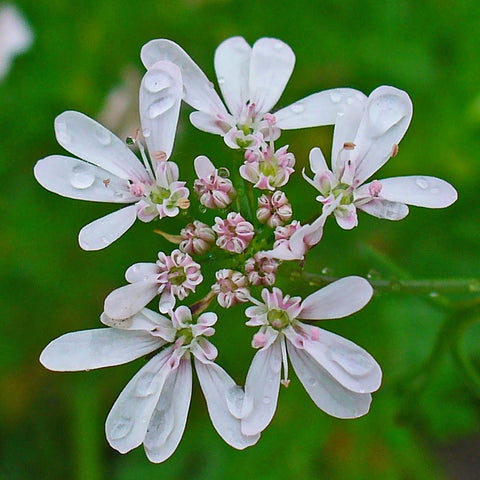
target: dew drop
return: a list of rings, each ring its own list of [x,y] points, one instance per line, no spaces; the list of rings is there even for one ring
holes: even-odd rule
[[[346,103],[349,105],[353,104],[354,103],[354,99],[353,97],[349,97],[346,99]]]
[[[155,375],[151,373],[146,373],[138,378],[135,385],[135,390],[136,396],[141,397],[147,397],[153,393],[152,388],[152,383],[155,377]]]
[[[375,138],[380,136],[403,119],[407,113],[407,107],[403,100],[399,96],[387,94],[381,96],[371,103],[368,109],[369,124],[371,137]]]
[[[218,174],[220,177],[227,178],[231,175],[230,174],[229,170],[225,167],[220,167],[218,170]]]
[[[371,360],[369,356],[359,350],[351,349],[345,346],[341,347],[329,346],[327,352],[327,356],[351,376],[359,377],[364,376],[371,372],[375,365]]]
[[[218,84],[221,85],[225,83],[225,78],[223,77],[219,77],[218,80]]]
[[[415,182],[416,184],[419,188],[424,190],[428,188],[429,184],[427,180],[423,178],[418,178]]]
[[[93,167],[86,164],[78,164],[73,167],[70,178],[70,182],[72,186],[77,189],[85,189],[90,187],[94,183],[95,179],[95,175]]]
[[[110,439],[117,440],[121,439],[127,436],[127,434],[131,431],[133,426],[133,422],[131,418],[122,417],[117,421],[116,421],[110,430],[110,434],[109,435]]]
[[[430,189],[431,194],[436,195],[438,195],[440,193],[440,189],[436,187]]]
[[[285,46],[285,44],[283,42],[279,41],[275,43],[274,47],[276,50],[280,50],[284,48]]]
[[[171,84],[171,78],[167,75],[157,70],[151,70],[146,73],[144,80],[144,85],[146,89],[152,93],[156,93],[164,89],[168,88]]]
[[[316,386],[317,384],[317,379],[316,379],[313,377],[312,377],[308,379],[308,384],[312,386]]]
[[[330,93],[330,98],[333,103],[338,103],[342,100],[342,96],[339,92],[335,91],[334,91]]]
[[[71,135],[68,132],[67,126],[65,122],[58,122],[55,127],[56,137],[58,141],[61,145],[70,143],[71,139]]]
[[[434,298],[438,297],[439,296],[438,292],[430,292],[429,295],[429,297]]]
[[[267,405],[271,403],[271,397],[269,396],[265,396],[262,398],[262,402]]]
[[[161,115],[167,111],[172,108],[175,103],[175,98],[171,96],[167,96],[151,104],[148,109],[148,115],[150,119],[154,119]]]
[[[146,128],[142,131],[144,137],[146,138],[150,137],[151,133],[150,129]]]
[[[228,409],[233,416],[237,418],[242,418],[242,409],[245,395],[243,389],[239,386],[235,385],[228,389],[225,393],[225,397]]]
[[[291,109],[293,113],[298,114],[302,113],[305,111],[305,107],[301,104],[297,104],[299,103],[292,105]]]
[[[101,242],[105,245],[109,245],[107,244],[111,243],[110,239],[106,236],[102,236],[101,238]]]
[[[112,135],[106,129],[102,128],[97,128],[95,131],[95,136],[98,141],[100,144],[105,146],[111,143]]]
[[[206,207],[203,205],[199,205],[198,210],[199,208],[200,213],[206,213],[207,211],[207,207]]]

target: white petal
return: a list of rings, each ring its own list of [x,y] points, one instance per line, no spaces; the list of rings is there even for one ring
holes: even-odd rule
[[[143,46],[141,53],[141,58],[144,64],[147,69],[151,68],[155,63],[161,60],[168,60],[174,63],[180,68],[184,87],[184,101],[197,110],[214,115],[218,114],[227,115],[225,107],[213,87],[213,85],[208,79],[203,72],[185,51],[178,45],[170,40],[162,39],[157,39],[149,42]]]
[[[350,156],[349,151],[345,151],[340,154],[343,148],[345,143],[353,143],[361,121],[363,116],[367,99],[365,96],[360,96],[350,103],[336,117],[333,139],[331,159],[332,169],[337,178],[341,178],[344,168],[344,163]]]
[[[349,315],[361,309],[368,303],[372,296],[373,290],[370,284],[364,278],[353,276],[349,276],[336,281],[317,291],[305,298],[302,304],[302,309],[297,318],[311,320],[341,318]]]
[[[180,362],[178,368],[170,374],[163,388],[159,399],[150,421],[144,442],[144,446],[146,454],[149,460],[156,463],[162,462],[171,456],[176,449],[183,435],[190,405],[192,388],[192,376],[191,363],[190,359],[183,358]]]
[[[146,308],[145,308],[136,314],[128,318],[119,320],[110,318],[103,312],[100,318],[101,322],[106,325],[117,329],[128,330],[138,330],[148,332],[156,337],[159,337],[169,342],[173,342],[176,334],[176,330],[172,325],[171,319]]]
[[[329,170],[325,160],[325,158],[320,148],[319,147],[315,147],[310,150],[309,158],[310,168],[314,174],[320,175],[324,172]]]
[[[249,68],[251,53],[251,48],[243,37],[232,37],[221,43],[216,49],[214,61],[215,69],[219,85],[228,108],[234,116],[239,116],[248,99],[249,93],[248,80],[249,82]]]
[[[111,244],[126,232],[135,222],[137,215],[136,205],[132,205],[114,212],[92,222],[81,229],[78,239],[82,249],[90,251],[103,249]]]
[[[395,146],[399,144],[409,125],[413,111],[412,103],[407,93],[394,87],[382,86],[374,90],[369,96],[363,117],[360,123],[354,142],[356,146],[350,156],[356,167],[355,179],[361,184],[382,166],[391,156]]]
[[[139,97],[139,106],[143,135],[147,144],[150,156],[159,151],[166,154],[167,160],[170,156],[173,148],[183,90],[181,73],[178,66],[168,61],[160,61],[151,66],[143,78],[141,83]]]
[[[141,444],[144,440],[150,420],[167,378],[171,372],[168,362],[172,352],[172,346],[154,357],[133,377],[120,394],[109,413],[106,422],[105,428],[107,440],[112,447],[122,453],[126,453]]]
[[[218,116],[198,111],[190,113],[190,120],[193,125],[198,129],[205,132],[214,134],[223,135],[230,130],[234,123],[234,121],[230,115],[221,116],[221,120]]]
[[[407,205],[397,202],[392,202],[378,198],[376,198],[371,201],[364,204],[358,205],[357,209],[358,208],[367,213],[378,218],[396,221],[404,218],[408,215],[409,211]]]
[[[130,283],[134,283],[147,280],[152,277],[158,275],[159,269],[156,263],[150,263],[146,262],[144,263],[137,263],[129,267],[125,273],[126,280]]]
[[[135,332],[123,331],[112,328],[102,328],[68,333],[54,340],[47,345],[40,356],[40,361],[46,368],[56,371],[74,371],[101,368],[125,363],[145,355],[164,345],[163,339],[156,338],[146,332],[139,331]]]
[[[276,126],[282,129],[294,129],[334,124],[337,119],[337,115],[344,112],[348,105],[354,102],[362,102],[366,97],[364,94],[356,90],[348,88],[339,88],[315,93],[298,101],[293,104],[275,112]]]
[[[338,418],[357,418],[367,413],[369,409],[371,401],[371,396],[368,392],[363,394],[353,392],[345,388],[339,383],[328,373],[305,351],[297,349],[289,342],[287,342],[288,351],[292,365],[299,379],[309,395],[318,407],[328,414]]]
[[[268,38],[261,38],[254,43],[251,54],[249,78],[250,102],[255,104],[257,112],[265,113],[270,111],[277,102],[284,90],[293,70],[295,62],[295,56],[291,48],[286,44],[278,39]]]
[[[195,366],[197,374],[207,405],[208,410],[213,426],[226,443],[237,449],[241,450],[256,443],[261,435],[245,436],[241,431],[241,421],[233,416],[228,407],[227,400],[228,392],[237,387],[233,380],[221,367],[214,363],[205,364],[199,361],[195,361]]]
[[[258,351],[253,360],[248,372],[245,387],[245,402],[252,403],[252,412],[247,416],[242,419],[241,428],[243,434],[252,436],[256,435],[265,429],[273,418],[277,404],[279,391],[281,370],[281,338],[280,338],[269,347]]]
[[[67,110],[55,118],[55,129],[57,140],[66,150],[84,160],[96,165],[121,178],[130,180],[148,182],[148,177],[144,167],[126,144],[97,122],[82,113]]]
[[[157,295],[158,289],[158,285],[155,280],[147,280],[126,285],[115,290],[110,293],[105,300],[104,309],[106,315],[114,319],[125,319],[132,316],[137,313]]]
[[[334,378],[347,389],[359,393],[370,393],[376,391],[380,386],[382,377],[382,373],[379,365],[371,355],[359,346],[348,340],[340,336],[321,329],[318,341],[309,340],[304,343],[306,351]]]
[[[443,180],[438,178],[427,176],[406,176],[384,179],[381,180],[382,189],[379,195],[380,197],[393,202],[399,202],[411,205],[430,208],[442,208],[447,207],[456,201],[458,196],[456,191],[450,184]]]
[[[37,181],[45,188],[50,191],[65,197],[90,201],[118,203],[126,203],[135,202],[139,199],[130,194],[128,181],[120,178],[101,168],[78,159],[59,155],[53,155],[38,161],[34,168],[34,174]]]
[[[207,179],[210,175],[214,175],[216,170],[212,162],[204,155],[199,155],[201,156],[196,157],[194,161],[194,168],[196,174],[199,179]]]

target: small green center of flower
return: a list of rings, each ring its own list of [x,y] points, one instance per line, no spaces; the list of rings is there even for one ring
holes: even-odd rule
[[[340,205],[348,205],[352,203],[353,203],[353,195],[352,190],[350,185],[343,183],[339,183],[336,187],[332,189],[332,193],[336,199],[341,195],[343,196],[342,197],[340,201]]]
[[[277,330],[281,330],[290,324],[290,319],[288,315],[285,311],[273,309],[268,311],[267,315],[267,319],[270,325]]]
[[[172,267],[169,271],[168,276],[168,280],[171,285],[175,285],[177,286],[183,284],[186,280],[186,276],[185,271],[183,267]]]
[[[171,194],[170,190],[159,186],[156,186],[150,193],[150,197],[151,201],[155,204],[162,204],[164,200],[168,199],[169,198]]]
[[[192,331],[190,327],[184,327],[186,328],[179,329],[177,332],[177,339],[179,338],[183,338],[183,345],[189,345],[192,341],[194,338]]]
[[[259,171],[262,173],[267,177],[273,176],[277,174],[278,170],[278,163],[277,159],[273,156],[259,163]]]

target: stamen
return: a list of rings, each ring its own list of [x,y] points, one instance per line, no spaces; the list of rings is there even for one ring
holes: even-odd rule
[[[290,381],[288,377],[288,362],[286,349],[285,338],[283,335],[280,341],[281,341],[282,362],[283,366],[284,374],[284,378],[281,380],[281,384],[288,388]]]
[[[391,157],[394,157],[398,154],[399,148],[398,144],[394,144],[392,148]]]

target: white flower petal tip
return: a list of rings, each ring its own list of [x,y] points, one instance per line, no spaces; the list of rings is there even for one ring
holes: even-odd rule
[[[153,155],[157,152],[163,152],[166,160],[170,157],[173,147],[183,90],[182,77],[178,66],[167,60],[162,60],[153,64],[143,77],[140,88],[140,114],[143,133],[149,152]]]
[[[380,196],[385,199],[394,202],[399,202],[415,206],[430,208],[444,208],[450,206],[457,200],[458,196],[457,192],[454,187],[444,180],[435,177],[425,176],[407,176],[384,179],[380,181],[381,187]]]
[[[369,282],[362,277],[350,276],[336,281],[317,291],[305,298],[302,304],[302,308],[298,318],[312,320],[341,318],[354,313],[363,308],[370,300],[373,294],[373,289]]]
[[[136,206],[131,205],[94,221],[81,229],[78,239],[80,247],[84,250],[91,251],[100,250],[107,247],[125,233],[134,223],[137,217]]]

